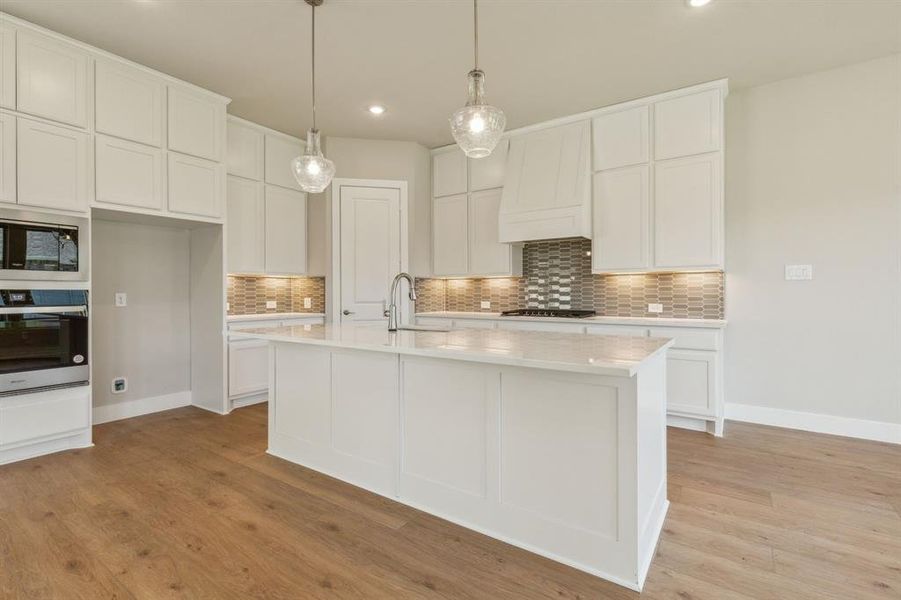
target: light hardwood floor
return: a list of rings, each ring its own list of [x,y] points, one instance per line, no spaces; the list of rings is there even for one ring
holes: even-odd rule
[[[266,407],[243,408],[226,417],[188,408],[95,427],[96,446],[0,467],[0,598],[142,598],[277,599],[336,598],[473,598],[638,599],[635,593],[265,454]],[[729,423],[725,439],[671,428],[669,436],[670,511],[642,599],[835,599],[839,600],[901,599],[901,447],[763,427]]]

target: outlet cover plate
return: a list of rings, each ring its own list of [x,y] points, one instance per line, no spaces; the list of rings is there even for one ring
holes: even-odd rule
[[[480,301],[480,308],[483,309],[490,309],[491,305],[490,301]]]
[[[273,309],[277,308],[277,301],[271,300],[267,301],[266,302],[266,308],[269,309]]]
[[[663,304],[657,303],[648,303],[648,312],[657,314],[662,313],[664,308]]]
[[[303,300],[303,306],[308,309],[312,307],[312,299],[306,296]]]
[[[808,264],[798,264],[796,265],[785,265],[785,275],[784,273],[785,280],[791,281],[804,280],[812,280],[813,278],[812,265]]]
[[[127,307],[127,294],[123,292],[116,292],[115,295],[115,307]]]

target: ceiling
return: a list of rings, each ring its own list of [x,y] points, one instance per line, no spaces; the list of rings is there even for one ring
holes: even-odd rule
[[[511,128],[727,76],[735,90],[901,51],[901,0],[715,0],[704,8],[690,9],[683,0],[481,0],[481,65],[487,75],[487,100],[505,110]],[[298,136],[309,126],[310,8],[300,0],[1,0],[1,10],[233,98],[228,112]],[[472,66],[472,17],[470,0],[327,0],[317,12],[318,124],[324,135],[418,141],[430,147],[452,142],[446,118],[465,101],[466,73]],[[368,114],[367,105],[377,102],[389,107],[379,119]]]

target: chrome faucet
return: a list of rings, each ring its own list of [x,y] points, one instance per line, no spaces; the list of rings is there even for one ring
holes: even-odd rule
[[[405,272],[400,272],[393,280],[390,290],[390,304],[387,311],[388,321],[388,330],[393,332],[398,330],[398,310],[396,302],[396,295],[398,284],[403,279],[407,279],[409,286],[409,299],[415,302],[417,298],[415,290],[415,280],[412,276]]]

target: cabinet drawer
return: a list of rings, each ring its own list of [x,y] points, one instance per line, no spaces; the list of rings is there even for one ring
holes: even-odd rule
[[[0,398],[0,447],[11,446],[32,441],[45,440],[57,437],[62,437],[91,426],[91,400],[90,389],[86,386],[77,388],[64,389],[4,398]]]
[[[589,334],[600,335],[627,336],[640,337],[644,337],[648,336],[648,329],[643,327],[623,325],[588,325],[585,332]]]
[[[696,350],[703,350],[714,351],[719,349],[719,332],[702,329],[680,328],[673,327],[669,328],[650,328],[650,337],[670,338],[674,339],[674,343],[673,348]]]

